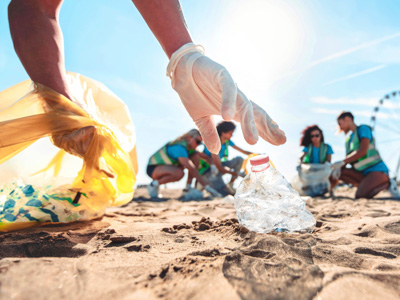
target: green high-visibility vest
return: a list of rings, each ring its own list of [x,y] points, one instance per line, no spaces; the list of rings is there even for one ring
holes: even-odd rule
[[[358,159],[358,161],[353,163],[352,164],[355,170],[362,171],[382,161],[379,153],[375,146],[375,140],[372,135],[372,139],[369,144],[368,150],[366,155]],[[346,141],[346,156],[348,156],[360,148],[360,141],[358,133],[359,126],[353,134],[353,137],[349,136]],[[363,125],[368,127],[371,129],[368,125]]]
[[[174,159],[169,156],[167,152],[167,148],[168,146],[177,145],[181,145],[185,147],[187,149],[189,156],[195,152],[196,151],[192,149],[188,149],[188,145],[186,141],[180,141],[176,142],[170,142],[165,145],[150,157],[148,164],[149,165],[179,165],[179,161]]]
[[[198,170],[201,175],[202,175],[209,169],[210,165],[208,162],[202,159],[200,159],[199,164],[199,168]],[[229,140],[224,144],[226,145],[223,157],[221,159],[222,162],[227,160],[229,155],[229,151],[228,148],[229,144]]]
[[[322,142],[320,146],[319,155],[319,159],[320,163],[325,163],[327,158],[328,146],[324,143]],[[310,163],[310,161],[313,149],[313,145],[311,143],[308,147],[308,150],[306,154],[303,159],[303,163]]]

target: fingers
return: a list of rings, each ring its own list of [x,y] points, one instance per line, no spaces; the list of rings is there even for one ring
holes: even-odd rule
[[[236,106],[237,112],[236,110],[235,120],[241,123],[243,135],[246,140],[249,144],[255,144],[258,139],[258,133],[257,129],[255,125],[253,110],[252,104],[242,92],[238,88],[237,102]]]
[[[222,97],[221,116],[225,121],[229,121],[233,119],[235,115],[236,107],[237,91],[237,87],[228,71],[224,68],[219,74],[219,82],[221,90]]]
[[[214,121],[211,116],[207,116],[199,119],[195,121],[196,126],[197,126],[200,133],[207,148],[210,152],[214,154],[218,154],[221,148],[221,144],[219,136],[217,132],[216,127]]]
[[[272,120],[269,116],[261,107],[254,103],[255,102],[249,101],[252,103],[255,121],[259,134],[263,139],[270,143],[274,145],[280,145],[286,143],[286,137],[284,131],[281,130],[276,122]]]

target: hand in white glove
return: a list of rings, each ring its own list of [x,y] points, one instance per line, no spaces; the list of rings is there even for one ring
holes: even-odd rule
[[[213,197],[222,197],[222,195],[217,191],[209,185],[206,185],[205,188],[206,191],[210,193]]]
[[[337,168],[339,169],[334,169],[331,174],[331,177],[336,180],[338,180],[340,178],[341,172],[341,168]]]
[[[214,154],[218,154],[221,145],[212,115],[222,115],[224,120],[229,120],[233,119],[241,123],[243,134],[246,140],[250,144],[256,144],[259,135],[265,140],[275,145],[279,145],[285,143],[286,139],[285,134],[261,107],[249,100],[237,87],[226,68],[205,56],[200,48],[192,43],[187,43],[173,53],[167,68],[167,75],[172,79],[171,85],[178,93],[186,109],[196,124],[208,149]]]
[[[339,170],[344,166],[345,166],[345,162],[343,161],[339,161],[335,162],[335,163],[331,165],[331,169],[334,170],[336,170],[340,169]]]
[[[210,170],[211,174],[213,177],[217,175],[219,172],[219,171],[215,165],[213,164],[210,165]]]

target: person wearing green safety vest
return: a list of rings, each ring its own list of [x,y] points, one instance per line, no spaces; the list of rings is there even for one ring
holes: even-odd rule
[[[331,158],[333,153],[332,147],[324,142],[324,138],[322,130],[316,125],[312,125],[305,128],[302,133],[302,137],[300,141],[300,145],[304,147],[302,151],[303,153],[300,159],[302,163],[320,163],[331,162]]]
[[[232,122],[226,121],[222,121],[216,127],[221,143],[221,149],[218,155],[211,153],[205,146],[203,152],[207,157],[212,158],[212,161],[215,167],[211,166],[205,159],[200,160],[199,171],[202,174],[211,181],[211,186],[223,195],[234,194],[235,192],[233,184],[237,177],[238,177],[243,163],[243,158],[238,156],[230,160],[228,159],[229,153],[229,147],[230,147],[244,154],[249,155],[253,153],[240,148],[231,141],[232,136],[237,126]],[[232,175],[229,183],[225,185],[221,175],[228,174]]]
[[[184,177],[184,168],[186,168],[191,176],[195,177],[212,196],[222,196],[209,185],[209,181],[201,176],[198,170],[199,153],[195,149],[202,144],[202,137],[197,129],[193,129],[165,145],[150,157],[147,167],[147,173],[153,180],[147,187],[150,197],[155,198],[159,197],[159,185],[178,181]]]
[[[372,198],[381,191],[389,187],[389,172],[388,168],[380,156],[375,144],[375,140],[372,134],[372,129],[367,125],[363,125],[357,126],[354,122],[354,115],[350,112],[343,112],[336,118],[341,131],[346,134],[351,132],[346,141],[346,158],[342,161],[338,161],[332,165],[332,169],[339,174],[338,179],[358,187],[355,196],[357,198]],[[351,164],[351,168],[346,168],[346,164]]]
[[[322,131],[318,125],[312,125],[305,128],[302,132],[302,136],[300,140],[300,146],[303,146],[302,153],[297,169],[299,173],[300,178],[303,178],[302,167],[301,169],[301,164],[323,164],[327,162],[330,163],[332,158],[333,150],[331,146],[324,141],[324,136]],[[313,192],[313,196],[321,195],[328,191],[328,182],[326,182],[326,186],[317,188],[319,189],[314,188]],[[329,175],[330,188],[329,192],[332,192],[332,187],[336,184],[334,179]],[[315,182],[307,182],[308,186],[312,186],[316,184]],[[326,170],[329,172],[329,169]]]

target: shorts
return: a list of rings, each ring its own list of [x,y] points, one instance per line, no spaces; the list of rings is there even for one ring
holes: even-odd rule
[[[147,171],[148,176],[152,178],[152,175],[154,171],[157,166],[158,165],[148,165],[147,168],[146,173]]]

